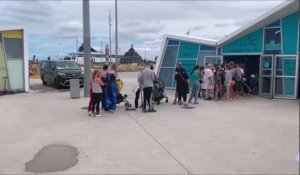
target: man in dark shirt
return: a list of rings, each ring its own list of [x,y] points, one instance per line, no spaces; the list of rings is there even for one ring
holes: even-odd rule
[[[178,62],[178,69],[177,67],[175,71],[176,89],[175,99],[174,103],[176,103],[176,96],[178,96],[178,104],[181,105],[182,105],[182,103],[181,99],[183,98],[184,103],[186,104],[187,94],[189,91],[189,78],[187,74],[185,69],[182,66],[182,62]]]

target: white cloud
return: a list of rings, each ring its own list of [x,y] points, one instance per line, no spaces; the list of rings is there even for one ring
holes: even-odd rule
[[[232,32],[245,24],[261,15],[282,2],[279,0],[260,1],[177,1],[147,1],[119,1],[118,5],[119,23],[119,46],[122,54],[129,49],[131,44],[143,54],[143,49],[147,48],[147,55],[154,58],[158,54],[163,34],[167,33],[183,35],[190,29],[191,35],[215,39],[219,39]],[[82,1],[2,1],[0,8],[0,25],[23,25],[27,27],[30,41],[30,54],[41,54],[46,55],[63,52],[70,52],[74,51],[76,34],[81,45],[82,41]],[[101,41],[104,47],[108,42],[108,14],[110,9],[112,16],[112,50],[114,53],[114,33],[115,29],[114,20],[114,1],[90,1],[90,17],[92,41],[94,48],[101,48]]]

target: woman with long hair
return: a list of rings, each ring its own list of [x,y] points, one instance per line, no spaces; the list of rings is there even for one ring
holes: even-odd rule
[[[232,100],[232,95],[231,91],[232,83],[232,74],[230,70],[230,65],[227,64],[226,67],[225,74],[225,78],[226,94],[227,100]]]
[[[219,67],[218,66],[215,70],[214,80],[215,88],[215,100],[218,100],[220,95],[221,98],[222,85],[221,78],[221,71]]]
[[[106,75],[108,71],[108,65],[106,64],[104,65],[103,66],[101,73],[101,79],[104,84],[102,86],[103,92],[105,90]],[[105,100],[103,100],[102,105],[101,107],[104,108],[105,106]],[[103,93],[103,99],[105,99],[105,94]]]
[[[106,74],[105,81],[106,81],[105,83],[104,98],[105,96],[104,109],[106,111],[114,112],[116,108],[117,97],[118,93],[117,89],[116,80],[118,73],[118,68],[116,64],[112,64]]]
[[[193,98],[194,98],[194,104],[198,104],[197,99],[198,101],[198,95],[200,88],[200,68],[197,64],[193,69],[191,73],[190,74],[190,85],[192,88],[191,93],[189,98],[188,103],[191,103]]]

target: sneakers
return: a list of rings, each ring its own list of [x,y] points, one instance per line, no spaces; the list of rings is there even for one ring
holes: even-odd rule
[[[104,115],[98,114],[97,113],[96,117],[102,117]]]
[[[88,116],[93,117],[102,117],[103,115],[99,113],[97,114],[91,111],[87,113],[90,115]]]
[[[150,109],[146,112],[156,112],[156,110],[152,109]]]

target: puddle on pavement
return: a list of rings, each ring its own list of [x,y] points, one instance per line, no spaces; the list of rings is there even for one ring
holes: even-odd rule
[[[63,171],[68,169],[74,166],[78,163],[78,158],[79,153],[76,148],[72,147],[73,146],[61,145],[49,145],[45,147],[44,147],[34,156],[33,160],[30,161],[26,163],[25,168],[27,172],[42,173],[52,172]]]

